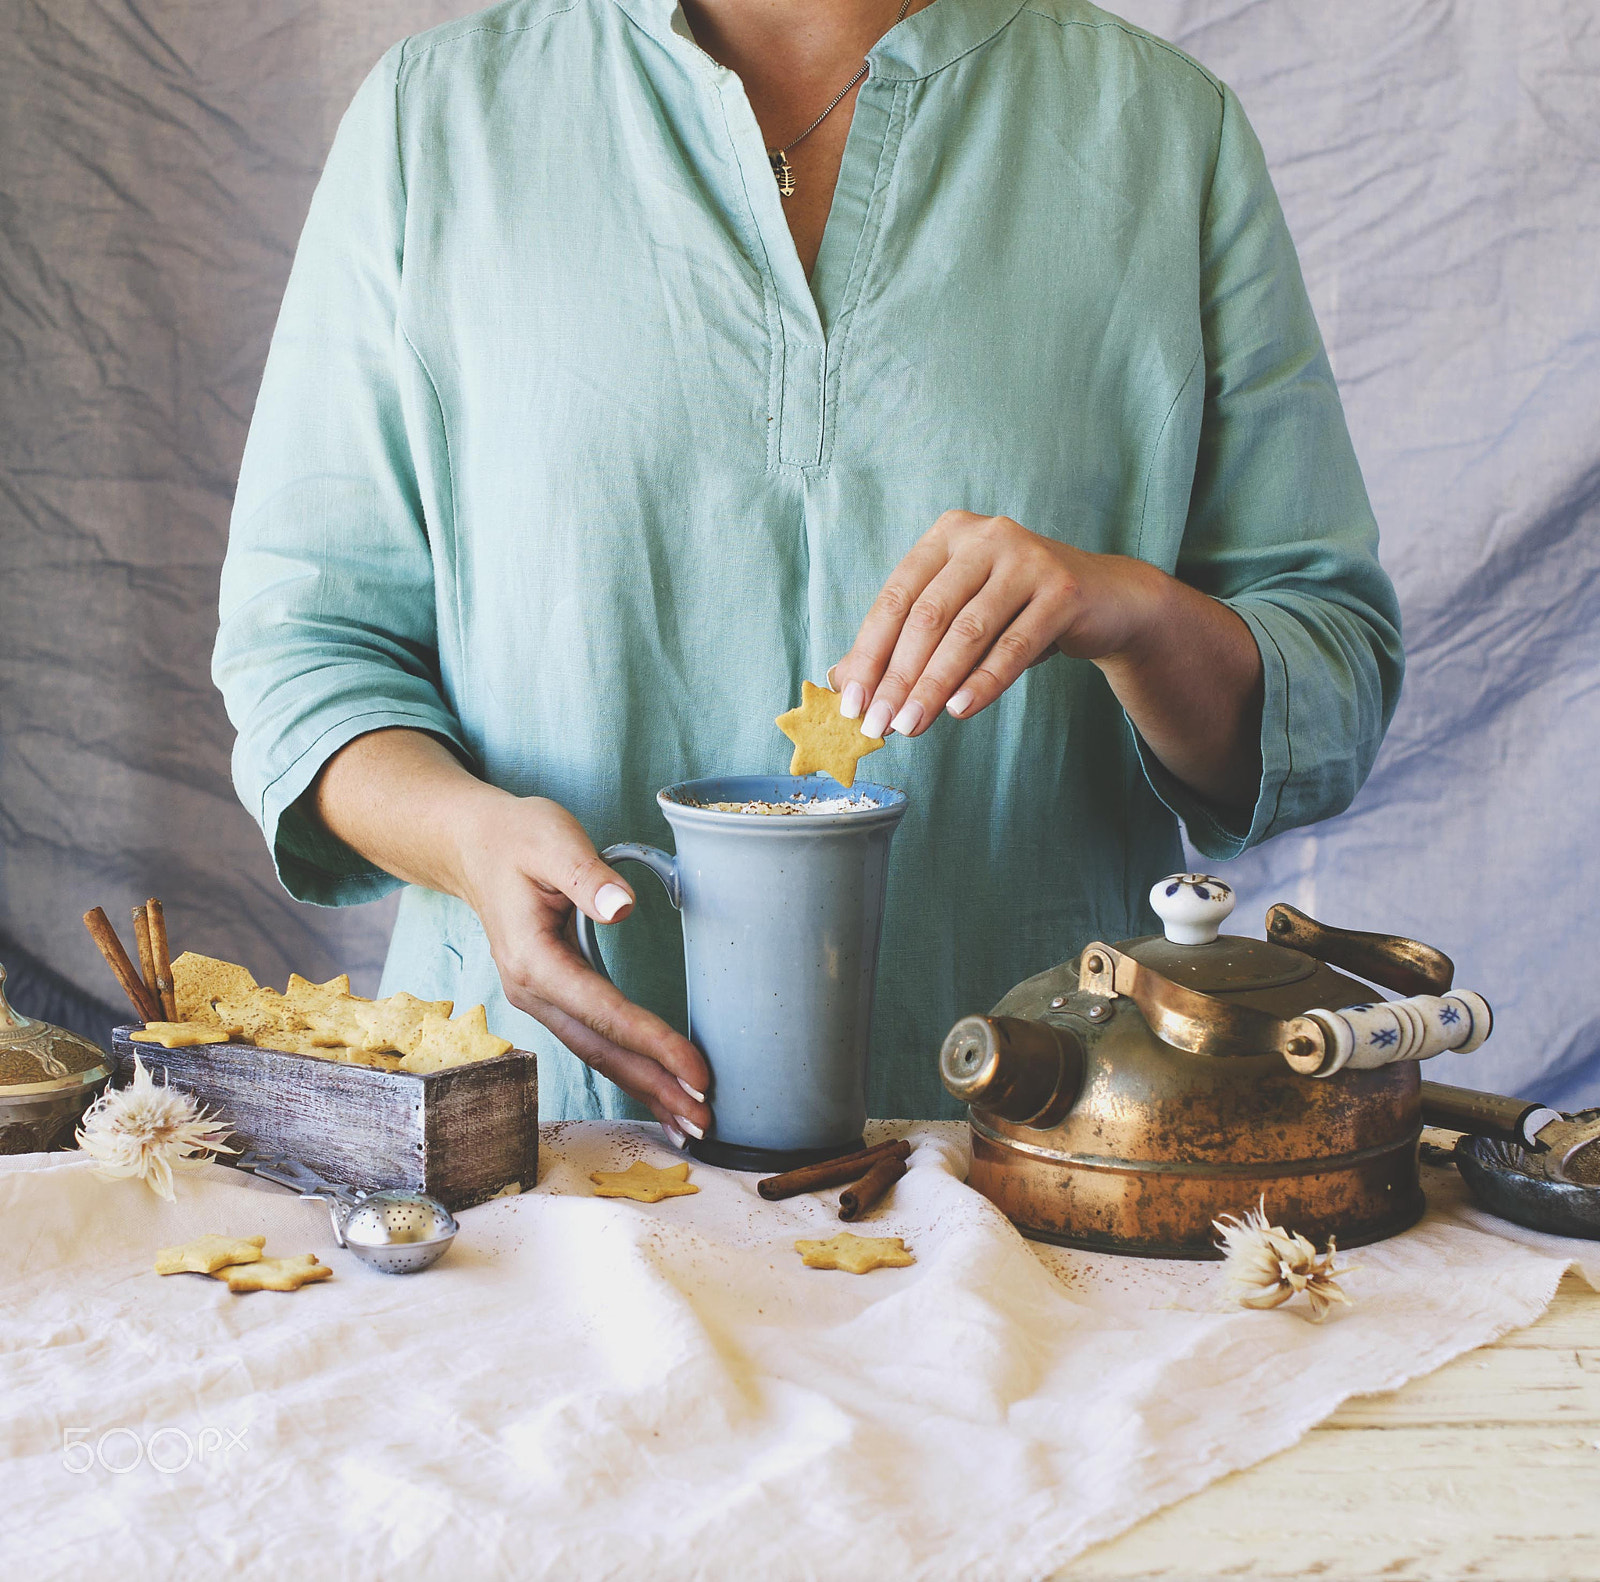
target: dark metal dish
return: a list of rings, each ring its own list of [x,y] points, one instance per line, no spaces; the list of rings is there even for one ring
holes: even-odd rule
[[[1557,1181],[1540,1172],[1526,1149],[1519,1145],[1478,1136],[1462,1136],[1455,1145],[1454,1159],[1473,1197],[1489,1212],[1529,1228],[1553,1234],[1600,1240],[1600,1170],[1596,1170],[1597,1185],[1578,1184],[1590,1174],[1588,1155],[1600,1151],[1593,1143],[1568,1162],[1568,1173],[1579,1180]],[[1568,1118],[1578,1122],[1600,1119],[1600,1108],[1575,1112]]]

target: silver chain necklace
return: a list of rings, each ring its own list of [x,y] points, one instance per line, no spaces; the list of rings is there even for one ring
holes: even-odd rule
[[[794,195],[797,190],[793,171],[788,159],[788,151],[810,136],[867,74],[871,63],[864,59],[862,66],[813,121],[804,130],[782,147],[766,151],[781,196],[786,199]],[[912,0],[902,0],[893,27],[903,20]]]

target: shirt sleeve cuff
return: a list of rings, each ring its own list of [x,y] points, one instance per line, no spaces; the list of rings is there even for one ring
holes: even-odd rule
[[[401,887],[401,881],[374,865],[325,828],[312,810],[306,795],[329,760],[354,738],[384,728],[407,728],[422,731],[444,741],[469,766],[473,759],[454,721],[439,711],[391,706],[332,718],[290,764],[264,786],[256,811],[280,881],[296,900],[322,906],[353,905],[375,900]]]
[[[1242,600],[1226,602],[1245,622],[1260,651],[1264,682],[1260,734],[1261,777],[1248,819],[1226,820],[1220,810],[1179,781],[1159,760],[1129,721],[1144,777],[1158,798],[1182,823],[1191,844],[1206,857],[1219,861],[1231,860],[1275,832],[1283,791],[1292,774],[1288,676],[1283,654],[1263,617],[1261,605]]]

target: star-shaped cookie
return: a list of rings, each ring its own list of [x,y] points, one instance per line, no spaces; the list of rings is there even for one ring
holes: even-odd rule
[[[350,996],[350,982],[348,974],[341,974],[320,984],[292,972],[289,976],[284,998],[294,1002],[304,1004],[318,1004],[337,998]]]
[[[232,1036],[261,1047],[279,1047],[269,1041],[276,1035],[306,1031],[307,1023],[298,1005],[271,988],[258,986],[234,997],[219,996],[212,1003],[213,1016]]]
[[[880,1268],[906,1267],[915,1263],[915,1258],[906,1248],[902,1238],[862,1238],[847,1232],[842,1232],[827,1240],[798,1239],[794,1244],[806,1267],[840,1270],[854,1274],[862,1274]]]
[[[382,1000],[366,1001],[347,996],[329,1003],[321,1023],[313,1022],[338,1036],[347,1045],[372,1052],[392,1052],[402,1055],[414,1053],[418,1047],[425,1021],[430,1017],[443,1018],[447,1023],[454,1009],[452,1000],[425,1001],[403,991]]]
[[[826,773],[847,789],[853,785],[858,759],[884,746],[884,738],[864,736],[857,721],[845,720],[839,711],[840,696],[832,690],[802,681],[802,705],[777,717],[775,724],[795,745],[789,774],[799,776],[821,771]]]
[[[624,1172],[595,1171],[589,1177],[596,1185],[595,1196],[628,1199],[644,1203],[656,1203],[666,1198],[699,1193],[699,1187],[688,1182],[689,1164],[681,1163],[662,1168],[653,1167],[638,1159]]]
[[[129,1035],[134,1042],[158,1044],[168,1049],[200,1046],[227,1041],[226,1031],[220,1025],[179,1022],[154,1021]]]
[[[188,1244],[160,1249],[156,1255],[154,1270],[159,1275],[169,1275],[181,1272],[209,1274],[226,1267],[253,1263],[261,1261],[265,1235],[242,1238],[236,1238],[214,1233],[202,1236]]]
[[[511,1051],[512,1044],[490,1032],[486,1024],[486,1009],[479,1004],[453,1022],[443,1015],[430,1012],[421,1017],[414,1047],[400,1062],[400,1070],[423,1074],[455,1065],[497,1057]]]
[[[211,1278],[227,1281],[230,1291],[236,1293],[263,1290],[288,1291],[332,1277],[332,1269],[318,1261],[313,1253],[283,1258],[261,1259],[255,1263],[225,1267],[212,1272]]]

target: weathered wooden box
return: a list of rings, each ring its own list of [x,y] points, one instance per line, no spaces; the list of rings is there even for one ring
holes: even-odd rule
[[[132,1025],[114,1030],[115,1085],[131,1082],[135,1053],[155,1078],[191,1095],[230,1125],[229,1147],[297,1159],[331,1181],[362,1188],[405,1187],[427,1191],[454,1211],[487,1201],[515,1181],[525,1190],[537,1182],[538,1104],[536,1056],[524,1050],[423,1075],[382,1070],[232,1043],[173,1049],[131,1041]],[[218,1155],[219,1162],[231,1163],[235,1155]]]

